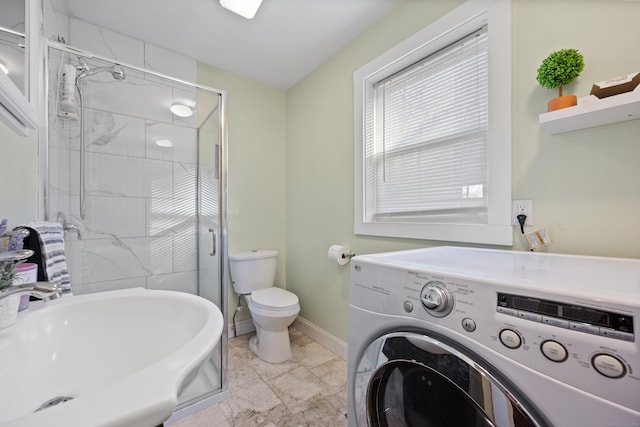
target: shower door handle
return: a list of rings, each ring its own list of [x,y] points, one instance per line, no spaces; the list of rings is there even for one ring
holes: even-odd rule
[[[211,253],[210,252],[210,256],[216,256],[216,232],[214,228],[209,228],[208,231],[213,234],[212,235],[213,249]]]

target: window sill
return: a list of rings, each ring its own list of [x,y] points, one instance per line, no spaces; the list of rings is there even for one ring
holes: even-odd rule
[[[405,223],[355,223],[355,235],[362,235],[442,241],[509,246],[513,246],[513,227],[508,225],[464,224],[427,224]]]

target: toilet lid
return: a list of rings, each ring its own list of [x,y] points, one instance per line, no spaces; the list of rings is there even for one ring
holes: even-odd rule
[[[251,301],[255,306],[267,309],[286,309],[297,305],[299,301],[297,296],[293,293],[281,288],[272,287],[252,292],[251,295]]]

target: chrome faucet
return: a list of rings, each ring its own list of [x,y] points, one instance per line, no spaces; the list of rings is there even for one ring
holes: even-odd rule
[[[61,291],[57,284],[48,282],[38,282],[34,283],[30,283],[18,285],[13,285],[1,290],[0,291],[0,300],[12,295],[23,293],[27,293],[44,301],[56,299],[61,296]]]

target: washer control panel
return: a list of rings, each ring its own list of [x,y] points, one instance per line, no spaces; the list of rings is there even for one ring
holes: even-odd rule
[[[543,323],[553,326],[626,341],[635,341],[633,316],[626,315],[584,306],[553,301],[527,296],[502,293],[498,292],[497,297],[497,312],[536,322]]]
[[[511,325],[505,326],[498,331],[497,338],[504,348],[514,350],[522,348],[527,341],[526,336],[531,337],[531,332],[537,333],[538,329],[533,322],[567,330],[569,335],[560,333],[551,334],[546,338],[539,334],[532,342],[548,361],[567,366],[571,352],[574,360],[581,360],[581,364],[589,366],[597,373],[610,379],[622,379],[631,371],[627,367],[628,363],[622,356],[616,353],[615,340],[635,342],[634,325],[634,316],[615,312],[598,308],[539,298],[527,295],[497,292],[496,312],[526,321],[517,328]],[[587,360],[574,349],[570,350],[568,346],[574,347],[573,340],[569,331],[574,331],[579,333],[595,335],[612,340],[610,346],[600,346],[600,351],[595,350]],[[634,376],[635,381],[640,381],[638,377]]]

